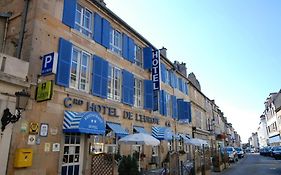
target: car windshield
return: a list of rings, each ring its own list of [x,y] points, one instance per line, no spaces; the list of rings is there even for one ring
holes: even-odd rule
[[[275,147],[275,151],[281,151],[281,147],[277,147],[276,149]]]
[[[240,148],[235,148],[236,151],[242,151],[242,149]]]

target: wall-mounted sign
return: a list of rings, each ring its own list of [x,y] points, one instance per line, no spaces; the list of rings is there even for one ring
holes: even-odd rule
[[[58,54],[56,52],[52,52],[52,53],[47,54],[42,57],[42,62],[41,75],[48,75],[53,73],[54,75],[56,72],[57,66]]]
[[[122,112],[116,108],[105,105],[96,104],[91,102],[86,102],[87,106],[87,111],[92,111],[107,115],[113,117],[121,117],[118,115],[122,115]],[[123,118],[126,119],[133,120],[141,122],[157,124],[159,124],[159,118],[147,116],[143,115],[144,114],[135,113],[127,111],[123,111]],[[79,99],[68,97],[67,96],[64,100],[64,104],[66,108],[71,108],[74,104],[79,106],[84,104],[84,101],[81,99]]]
[[[50,152],[51,144],[49,143],[45,143],[44,148],[45,153],[46,152]]]
[[[160,90],[160,52],[159,50],[156,50],[152,51],[152,76],[153,86],[153,90]]]
[[[60,151],[60,144],[58,143],[53,143],[52,150],[53,152],[57,152]]]
[[[34,135],[29,135],[28,138],[28,143],[26,144],[31,145],[35,145],[36,141],[36,136]]]
[[[32,134],[38,134],[39,128],[39,124],[35,122],[31,122],[29,126],[29,133]]]
[[[39,83],[37,88],[36,95],[36,101],[38,102],[42,101],[49,100],[52,98],[52,85],[53,87],[52,83],[53,84],[51,80],[43,83]]]
[[[58,131],[58,129],[56,128],[50,128],[50,134],[53,135],[57,135]]]
[[[42,137],[47,137],[48,133],[48,124],[44,123],[42,123],[40,127],[40,134],[38,134]]]

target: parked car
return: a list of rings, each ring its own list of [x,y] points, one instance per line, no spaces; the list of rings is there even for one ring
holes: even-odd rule
[[[260,149],[260,155],[265,156],[269,156],[270,154],[270,147],[264,147]]]
[[[238,157],[239,158],[243,158],[244,156],[244,152],[240,147],[236,147],[235,149],[237,153]]]
[[[238,160],[238,156],[237,151],[233,148],[235,147],[226,147],[222,150],[225,151],[228,155],[229,161],[233,162],[237,162]]]
[[[281,157],[281,147],[279,146],[280,147],[276,147],[272,152],[273,157],[276,159],[280,159]]]
[[[270,148],[269,153],[270,156],[273,157],[273,151],[276,151],[274,150],[278,148],[278,146],[274,146]]]

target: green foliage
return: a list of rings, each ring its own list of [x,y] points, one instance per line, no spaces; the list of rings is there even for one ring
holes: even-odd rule
[[[129,155],[127,156],[122,156],[122,158],[118,167],[118,171],[119,175],[140,175],[139,171],[138,170],[138,163],[136,158],[132,157]]]

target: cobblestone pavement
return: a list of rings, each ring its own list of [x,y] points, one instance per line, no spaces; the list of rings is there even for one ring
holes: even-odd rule
[[[246,158],[238,159],[240,160],[236,163],[231,163],[229,168],[224,170],[221,172],[212,172],[212,175],[281,175],[281,160],[275,160],[274,158],[262,156],[256,153],[252,154],[248,154],[244,157]]]

